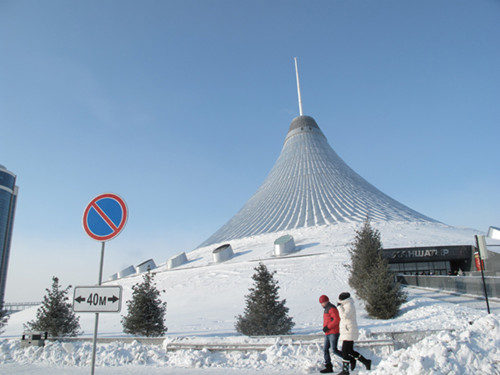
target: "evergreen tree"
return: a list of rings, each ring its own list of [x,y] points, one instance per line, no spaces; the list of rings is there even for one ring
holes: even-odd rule
[[[372,317],[379,319],[389,319],[397,315],[401,305],[406,301],[406,294],[402,290],[400,284],[395,281],[393,276],[386,261],[382,260],[374,263],[371,273],[366,281],[365,291],[366,295],[365,302],[365,307],[368,314]]]
[[[278,291],[279,289],[278,282],[274,280],[273,276],[277,271],[270,273],[264,263],[260,263],[254,270],[256,271],[252,277],[255,283],[253,287],[249,289],[250,293],[246,297],[246,306],[244,310],[244,315],[237,315],[235,327],[238,332],[247,335],[271,335],[290,334],[292,329],[295,324],[288,315],[289,308],[285,306],[286,300],[279,301]]]
[[[129,334],[150,337],[157,337],[162,335],[168,330],[164,323],[167,305],[167,303],[161,301],[160,292],[156,287],[154,280],[154,274],[149,271],[143,277],[142,282],[137,284],[132,287],[132,299],[127,302],[128,314],[122,318],[122,323],[124,332]]]
[[[380,232],[372,228],[368,218],[364,222],[362,229],[356,231],[354,241],[351,248],[349,250],[351,257],[351,264],[347,267],[350,269],[349,284],[356,292],[357,295],[362,299],[366,299],[367,278],[371,273],[374,260],[378,260],[381,256],[382,244],[380,236]]]
[[[48,332],[49,336],[58,337],[68,336],[73,337],[81,334],[80,329],[79,319],[72,310],[72,306],[67,295],[71,286],[70,284],[66,289],[61,289],[58,278],[54,276],[51,290],[46,289],[47,293],[41,305],[38,309],[36,315],[36,320],[28,322],[26,325],[28,329],[35,331],[39,331]]]
[[[365,301],[366,309],[369,315],[375,318],[382,319],[388,319],[394,317],[399,311],[400,306],[406,301],[406,295],[401,289],[400,284],[395,281],[387,263],[382,254],[382,244],[379,231],[371,227],[368,217],[364,223],[362,228],[356,232],[353,245],[349,251],[351,258],[351,265],[347,267],[350,269],[349,284],[356,292],[359,297]]]

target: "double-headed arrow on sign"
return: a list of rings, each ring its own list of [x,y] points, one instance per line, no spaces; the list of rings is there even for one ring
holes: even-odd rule
[[[87,301],[87,299],[89,299],[91,300],[87,303],[91,304],[93,295],[96,295],[96,293],[91,293],[88,297],[80,296],[75,298],[74,301],[81,303]],[[120,298],[114,295],[111,297],[107,297],[107,301],[109,301],[112,303],[118,302]],[[99,296],[98,293],[97,295]],[[99,298],[100,300],[100,297]]]
[[[106,312],[118,312],[121,310],[122,290],[122,286],[79,286],[74,288],[73,312],[91,312],[95,313]]]

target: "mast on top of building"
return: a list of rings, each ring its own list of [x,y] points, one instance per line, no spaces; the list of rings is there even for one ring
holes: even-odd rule
[[[301,97],[300,86],[298,70],[297,57],[294,57],[296,74],[297,89],[298,95],[299,113],[300,116],[304,115],[303,114],[302,101]]]

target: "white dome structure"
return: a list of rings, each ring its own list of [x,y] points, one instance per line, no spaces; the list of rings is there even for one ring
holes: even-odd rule
[[[293,238],[294,237],[288,234],[283,236],[282,236],[275,240],[274,243],[274,255],[277,256],[282,256],[290,253],[294,251],[295,251],[295,243]]]
[[[130,265],[130,266],[122,270],[117,273],[117,278],[119,279],[132,275],[136,274],[136,268],[132,265]]]
[[[167,262],[167,269],[169,269],[169,270],[182,265],[188,262],[188,260],[185,252],[183,252],[179,254],[168,259]]]
[[[147,272],[156,268],[156,265],[153,259],[149,259],[136,266],[136,272],[137,274],[145,272]]]
[[[232,248],[230,244],[225,244],[221,246],[220,246],[214,250],[213,250],[212,254],[214,263],[220,263],[230,259],[234,256],[234,253]]]

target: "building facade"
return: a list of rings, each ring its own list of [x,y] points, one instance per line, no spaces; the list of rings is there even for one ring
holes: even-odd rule
[[[15,185],[16,181],[16,176],[11,172],[7,170],[4,166],[0,165],[0,306],[3,305],[5,292],[10,249],[15,210],[18,192],[18,187]]]
[[[383,250],[383,256],[388,261],[391,271],[398,274],[411,275],[456,275],[465,272],[475,271],[474,257],[475,247],[468,245],[453,245],[449,246],[416,247],[408,248],[392,248]]]

